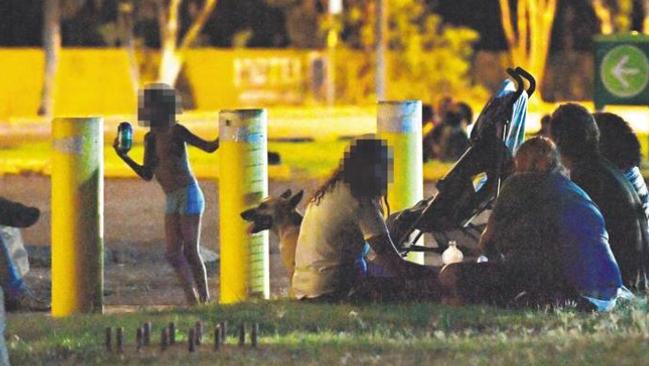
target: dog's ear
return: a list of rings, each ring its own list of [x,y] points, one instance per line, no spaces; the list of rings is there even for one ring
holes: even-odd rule
[[[300,191],[290,198],[290,205],[293,207],[297,207],[297,206],[302,199],[303,197],[304,192],[305,191],[301,190]]]
[[[288,199],[291,195],[292,193],[291,189],[287,189],[287,190],[283,192],[280,196],[280,197],[284,199]]]

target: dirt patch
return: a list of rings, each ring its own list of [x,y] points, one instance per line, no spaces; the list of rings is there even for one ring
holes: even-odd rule
[[[111,254],[105,268],[105,305],[112,306],[184,305],[184,297],[172,269],[163,261],[164,239],[163,220],[165,199],[163,193],[157,184],[133,179],[106,179],[104,189],[104,209],[105,247]],[[0,196],[38,207],[43,211],[38,224],[22,231],[25,245],[37,247],[49,246],[51,241],[51,187],[49,177],[31,175],[27,176],[0,176]],[[206,209],[203,217],[201,237],[202,246],[219,254],[219,216],[218,185],[215,181],[199,180],[206,200]],[[279,258],[277,239],[271,235],[270,242],[271,296],[278,297],[287,296],[288,278]],[[50,292],[50,272],[45,259],[34,263],[26,281],[40,294]],[[296,182],[286,182],[270,181],[270,194],[278,195],[289,187],[294,190],[305,189],[305,198],[298,208],[302,211],[307,200],[320,183],[316,180],[303,180]],[[218,263],[208,264],[208,281],[214,299],[218,298],[219,279]],[[426,187],[427,194],[433,191],[433,186],[429,183]]]
[[[108,260],[105,267],[105,305],[112,306],[184,305],[184,297],[172,269],[164,260],[164,234],[163,225],[165,196],[157,184],[133,179],[107,179],[104,188],[104,234]],[[0,196],[41,208],[42,216],[37,224],[22,231],[25,244],[38,250],[39,254],[32,263],[32,269],[26,277],[27,282],[40,294],[50,293],[50,270],[47,266],[48,254],[44,247],[49,247],[51,242],[51,187],[49,177],[31,175],[27,176],[0,176]],[[219,234],[218,185],[215,181],[199,180],[206,200],[206,209],[203,217],[201,237],[202,246],[219,254]],[[288,277],[281,264],[276,238],[270,236],[271,296],[287,296]],[[281,182],[270,182],[270,194],[279,194],[287,188],[296,190],[305,189],[307,198],[317,186],[317,181],[305,180],[296,184]],[[208,263],[208,282],[214,298],[218,298],[219,279],[218,272],[218,263]]]

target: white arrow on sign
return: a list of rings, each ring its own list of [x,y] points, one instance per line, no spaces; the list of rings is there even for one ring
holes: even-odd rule
[[[628,81],[625,78],[625,76],[630,75],[634,75],[638,74],[640,70],[633,68],[625,68],[626,64],[629,59],[629,55],[624,55],[615,66],[612,71],[612,73],[617,80],[626,88],[630,86]]]

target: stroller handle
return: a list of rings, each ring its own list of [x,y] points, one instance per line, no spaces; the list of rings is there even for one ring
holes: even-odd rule
[[[519,66],[513,71],[516,73],[521,77],[527,80],[529,84],[529,86],[527,90],[526,91],[528,95],[530,98],[536,89],[536,81],[534,77],[527,71],[521,67]]]
[[[517,70],[511,68],[507,68],[506,71],[509,76],[515,80],[516,84],[516,89],[513,100],[518,100],[524,90],[524,81],[520,74],[519,74]]]

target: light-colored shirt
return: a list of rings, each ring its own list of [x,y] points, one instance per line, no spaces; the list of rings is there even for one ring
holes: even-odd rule
[[[294,273],[292,285],[296,299],[312,298],[349,289],[355,280],[355,261],[362,251],[367,239],[388,233],[378,200],[360,199],[353,197],[348,184],[338,181],[331,190],[324,194],[318,203],[312,202],[307,206],[297,242]]]

